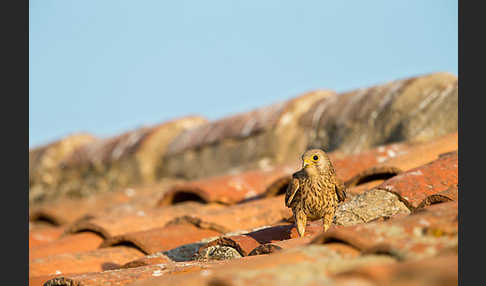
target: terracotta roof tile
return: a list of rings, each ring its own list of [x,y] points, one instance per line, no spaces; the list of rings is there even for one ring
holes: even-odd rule
[[[362,169],[343,179],[348,186],[353,186],[369,180],[377,175],[390,173],[389,177],[422,165],[430,162],[438,158],[440,154],[457,150],[458,146],[458,132],[453,132],[426,142],[402,144],[395,144],[388,146],[381,146],[370,151],[363,152],[355,156],[349,156],[352,161],[348,164],[363,166]],[[344,166],[339,166],[340,160],[335,163],[336,173],[343,172],[350,173]],[[372,160],[367,167],[362,162],[362,157],[372,156]],[[374,157],[369,153],[379,151],[385,152],[388,156],[378,155]],[[359,164],[355,161],[361,161]]]
[[[383,255],[372,255],[358,256],[339,253],[325,246],[311,245],[312,246],[298,247],[267,255],[250,256],[228,261],[212,268],[192,273],[166,276],[135,282],[129,285],[145,286],[154,285],[292,285],[296,283],[306,285],[320,285],[332,282],[332,274],[348,270],[359,266],[388,263],[393,263],[395,260],[389,256]]]
[[[388,180],[375,188],[386,190],[398,195],[407,206],[412,209],[416,208],[426,199],[434,195],[439,196],[439,193],[445,192],[442,198],[451,199],[455,196],[450,195],[450,187],[457,187],[458,181],[458,157],[457,153],[451,153],[441,157],[432,162],[417,168],[412,169]],[[448,189],[449,194],[445,194]]]
[[[152,229],[145,231],[125,234],[109,238],[100,245],[100,248],[123,244],[122,245],[129,243],[134,245],[146,254],[153,254],[157,252],[172,249],[178,246],[198,241],[205,238],[219,236],[221,233],[217,231],[209,229],[204,229],[191,224],[174,224],[159,228]]]
[[[117,215],[111,215],[80,221],[69,226],[66,231],[68,233],[75,233],[87,230],[99,233],[105,238],[141,231],[143,231],[163,227],[170,221],[178,217],[186,215],[190,213],[196,215],[201,212],[222,208],[222,206],[217,204],[208,204],[204,205],[193,202],[185,202],[173,206],[157,209],[151,209],[143,211],[139,211],[134,214],[130,214],[121,216]]]
[[[458,285],[458,257],[456,253],[455,255],[447,255],[428,258],[422,260],[399,263],[391,265],[381,265],[365,266],[338,274],[334,277],[339,285],[358,280],[369,282],[373,285],[383,286],[388,285],[408,285],[412,286],[417,285]]]
[[[308,283],[337,283],[337,285],[347,285],[339,274],[366,267],[386,267],[399,268],[408,264],[396,263],[397,259],[406,259],[413,258],[413,264],[420,258],[434,257],[441,250],[457,244],[457,203],[452,202],[433,205],[425,208],[415,214],[392,219],[382,222],[371,223],[357,226],[336,228],[320,235],[312,241],[318,245],[295,246],[271,254],[246,257],[229,261],[214,268],[196,273],[166,276],[137,282],[132,285],[215,285],[227,285],[242,284],[263,285],[298,282],[302,283],[304,278]],[[447,231],[438,231],[446,226],[453,226]],[[392,281],[385,276],[381,276],[383,281]],[[374,285],[369,280],[363,280],[369,285]],[[438,278],[437,273],[431,276]],[[324,245],[319,245],[324,240]],[[400,276],[396,275],[394,279]]]
[[[274,251],[269,252],[266,250],[270,249],[274,250],[278,248],[281,242],[284,245],[293,245],[292,243],[286,244],[285,242],[290,240],[297,241],[295,245],[305,244],[302,241],[309,241],[309,238],[314,236],[322,231],[322,220],[318,220],[309,222],[306,228],[305,238],[299,238],[296,227],[292,224],[280,224],[263,228],[258,230],[252,231],[244,234],[228,236],[223,236],[209,242],[199,248],[198,253],[198,258],[219,259],[221,254],[223,258],[230,255],[225,255],[224,251],[237,251],[241,257],[250,255],[263,254],[269,253]],[[226,249],[215,252],[213,248],[226,247]],[[335,226],[330,227],[334,228]]]
[[[111,270],[100,272],[83,273],[66,275],[46,281],[46,286],[63,285],[67,286],[78,285],[103,286],[108,285],[116,286],[129,284],[136,281],[142,281],[158,277],[186,274],[212,268],[222,263],[219,261],[201,263],[201,262],[194,261],[192,262],[157,264],[130,268]]]
[[[173,262],[170,258],[162,253],[158,253],[149,255],[143,257],[126,263],[119,268],[134,268],[138,267],[143,266],[158,264],[165,264]]]
[[[96,272],[112,269],[115,269],[128,262],[134,260],[143,256],[143,253],[133,247],[121,246],[105,248],[82,252],[77,252],[58,254],[30,260],[29,265],[29,276],[31,277],[55,274],[64,273],[69,273]]]
[[[102,243],[103,239],[100,235],[92,232],[84,232],[65,236],[51,242],[46,243],[29,249],[29,260],[45,257],[58,254],[67,253],[87,251],[95,249]]]
[[[339,152],[330,152],[329,157],[336,171],[336,175],[345,182],[349,181],[359,174],[397,155],[406,153],[410,146],[408,143],[396,143],[392,144],[384,145],[355,154],[346,154]],[[383,167],[381,170],[377,169],[377,171],[382,171],[384,175],[390,173],[393,175],[400,171],[395,169],[387,170]],[[346,185],[352,186],[357,185],[358,181],[356,178],[354,182],[350,182]]]
[[[165,194],[158,203],[160,206],[173,204],[181,201],[193,199],[199,200],[205,202],[216,202],[226,204],[233,204],[245,200],[251,199],[263,194],[278,179],[289,176],[294,170],[292,168],[281,166],[270,170],[258,171],[254,170],[232,175],[215,176],[199,180],[192,181],[175,186]]]
[[[443,203],[437,204],[423,208],[422,211],[408,215],[398,216],[382,222],[374,222],[339,228],[325,232],[317,236],[311,243],[322,244],[329,242],[339,241],[350,245],[366,253],[380,253],[384,252],[395,255],[398,258],[403,259],[412,257],[419,258],[434,255],[437,251],[446,247],[457,245],[457,229],[458,225],[457,218],[458,213],[457,206],[457,202]]]
[[[85,198],[61,198],[48,202],[43,203],[29,208],[29,220],[33,222],[40,221],[45,221],[55,225],[63,225],[72,223],[86,218],[90,218],[98,216],[115,215],[119,216],[129,213],[135,213],[142,210],[155,207],[157,200],[155,199],[168,190],[172,185],[181,182],[177,180],[165,179],[155,184],[150,184],[117,190],[112,192],[95,194]]]
[[[292,238],[284,240],[276,241],[268,243],[264,243],[259,245],[253,249],[248,254],[249,256],[267,254],[273,253],[280,250],[285,249],[297,247],[307,245],[312,240],[313,236],[307,236],[300,238]]]
[[[44,227],[40,227],[32,229],[29,232],[29,249],[33,247],[36,247],[53,241],[60,237],[64,232],[66,230],[62,227],[56,227],[46,226]]]
[[[212,229],[225,233],[238,230],[248,230],[264,226],[273,224],[286,219],[292,216],[291,210],[286,207],[283,202],[283,196],[280,196],[262,199],[234,205],[205,211],[198,214],[194,212],[189,213],[174,220],[170,223],[177,223],[186,222]]]

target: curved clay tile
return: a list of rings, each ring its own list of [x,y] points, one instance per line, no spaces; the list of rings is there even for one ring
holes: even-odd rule
[[[51,242],[40,245],[29,249],[29,260],[36,259],[53,255],[68,253],[87,251],[96,249],[102,243],[103,239],[100,235],[92,232],[84,232],[76,234],[67,235],[57,239]]]
[[[401,147],[393,149],[388,149],[389,157],[378,157],[379,161],[358,173],[355,173],[353,177],[348,179],[346,183],[349,186],[353,186],[361,184],[364,182],[372,180],[377,177],[382,178],[386,178],[383,175],[388,173],[390,178],[403,172],[430,162],[438,158],[441,154],[457,150],[458,146],[458,132],[453,132],[426,142],[411,142],[406,144],[402,144]],[[385,149],[387,146],[381,146],[376,149]],[[336,173],[340,169],[336,166]]]
[[[36,227],[32,229],[29,230],[29,249],[33,247],[34,247],[48,243],[54,241],[60,237],[64,232],[65,228],[61,227],[57,227],[46,226],[42,227]]]
[[[226,204],[234,204],[242,201],[254,199],[259,197],[274,185],[274,181],[283,177],[287,177],[294,171],[291,167],[274,167],[269,170],[256,170],[248,171],[233,175],[229,175],[215,176],[207,178],[188,182],[177,185],[164,194],[158,203],[159,206],[163,206],[170,205],[184,201],[191,200],[201,201],[208,203],[212,202]]]
[[[144,254],[132,247],[122,246],[113,247],[93,250],[89,251],[58,254],[31,260],[29,262],[29,276],[33,277],[47,275],[62,273],[72,273],[95,272],[99,272],[112,269],[116,269],[128,262],[143,257]]]
[[[60,198],[54,201],[40,204],[29,208],[29,221],[33,222],[40,221],[48,222],[53,225],[64,225],[95,217],[115,215],[121,216],[126,214],[133,213],[153,208],[156,204],[156,197],[165,192],[174,184],[179,183],[179,181],[168,179],[164,179],[157,183],[137,187],[127,188],[112,192],[95,194],[86,198]]]
[[[210,228],[225,233],[233,231],[248,230],[268,225],[272,225],[285,220],[292,216],[291,210],[284,205],[283,200],[283,196],[277,196],[248,202],[215,209],[197,213],[191,212],[176,218],[170,223],[191,223],[197,225],[204,225],[205,228]]]
[[[309,148],[321,147],[330,152],[336,150],[346,153],[357,153],[377,146],[394,142],[409,141],[426,141],[448,133],[457,131],[458,117],[458,78],[450,73],[434,73],[421,76],[403,79],[376,86],[341,93],[321,100],[312,107],[301,120],[301,124],[306,128],[313,131],[308,133]]]
[[[164,276],[148,280],[140,281],[136,285],[141,286],[164,285],[301,285],[303,281],[308,282],[312,285],[325,285],[332,281],[328,278],[334,274],[360,266],[393,263],[394,259],[387,256],[379,255],[355,256],[340,253],[327,247],[311,245],[312,246],[299,247],[267,255],[248,256],[238,259],[228,260],[205,271],[200,271],[193,273]]]
[[[401,259],[416,258],[421,258],[433,255],[442,249],[452,246],[457,245],[457,230],[458,224],[457,217],[458,211],[457,206],[457,202],[449,202],[426,207],[422,211],[412,215],[401,216],[384,221],[338,228],[326,232],[319,235],[313,239],[312,244],[325,244],[331,242],[339,242],[347,244],[359,250],[364,253],[391,253],[395,256]]]
[[[66,233],[76,233],[86,231],[92,231],[100,234],[106,239],[116,236],[134,232],[143,231],[163,227],[169,222],[175,218],[190,214],[196,215],[202,213],[212,210],[222,208],[222,206],[217,204],[201,204],[193,202],[185,202],[172,206],[163,208],[144,210],[120,216],[116,214],[103,216],[76,222],[66,228]]]
[[[272,245],[277,242],[285,241],[291,239],[299,237],[295,226],[287,224],[288,225],[276,225],[267,227],[240,235],[224,236],[209,242],[198,249],[198,256],[202,258],[207,258],[212,259],[211,254],[214,247],[228,247],[237,251],[242,257],[250,255],[251,252],[262,245]],[[311,221],[306,228],[306,233],[304,239],[308,239],[308,237],[312,236],[322,231],[322,221]]]
[[[215,237],[221,235],[221,233],[217,231],[209,229],[203,229],[191,224],[172,224],[161,228],[150,229],[146,231],[130,233],[112,237],[104,241],[100,246],[100,248],[109,247],[119,245],[133,244],[135,246],[146,254],[151,254],[172,249],[182,245],[196,242],[206,238]]]
[[[157,254],[148,255],[143,257],[126,263],[120,267],[121,269],[132,268],[157,264],[168,264],[172,262],[173,262],[169,257],[161,253],[155,253]]]
[[[407,262],[398,263],[390,265],[376,265],[360,267],[337,274],[333,277],[337,285],[350,285],[359,281],[362,283],[357,285],[376,285],[380,286],[391,285],[458,285],[458,258],[457,254],[440,256]]]
[[[286,101],[221,119],[186,131],[175,138],[171,143],[165,156],[160,175],[171,177],[179,177],[187,179],[193,179],[259,168],[265,168],[272,165],[283,163],[287,160],[301,155],[307,143],[302,129],[298,125],[298,119],[318,100],[335,94],[331,91],[313,91]]]
[[[211,269],[223,263],[219,261],[204,262],[192,261],[190,262],[176,263],[154,264],[144,266],[119,269],[100,272],[84,273],[66,275],[56,278],[47,281],[45,286],[58,286],[87,285],[94,286],[117,285],[127,285],[136,282],[168,276],[191,273],[197,273],[203,270]],[[183,285],[181,284],[172,284],[175,285]]]
[[[376,187],[393,193],[399,196],[402,201],[412,210],[419,207],[423,201],[429,198],[433,195],[437,195],[451,188],[457,188],[458,180],[458,157],[457,153],[450,153],[422,166],[412,169],[388,180]]]

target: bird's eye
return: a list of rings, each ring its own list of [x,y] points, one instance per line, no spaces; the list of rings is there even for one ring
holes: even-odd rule
[[[314,161],[316,161],[320,158],[316,155],[314,155],[313,158]]]

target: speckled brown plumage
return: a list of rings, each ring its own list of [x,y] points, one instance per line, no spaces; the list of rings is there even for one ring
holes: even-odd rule
[[[285,202],[286,206],[292,209],[297,227],[298,232],[300,236],[304,235],[307,219],[312,220],[323,218],[323,227],[325,232],[329,228],[333,221],[335,210],[337,209],[338,203],[343,201],[346,197],[345,189],[344,185],[340,179],[336,177],[334,169],[331,162],[325,152],[319,149],[314,149],[306,151],[302,156],[303,164],[302,169],[293,174],[291,181],[286,191]]]

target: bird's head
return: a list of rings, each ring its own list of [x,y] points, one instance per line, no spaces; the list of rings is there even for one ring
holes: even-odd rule
[[[306,170],[307,172],[311,172],[324,173],[328,171],[331,165],[330,166],[330,161],[328,157],[324,151],[319,149],[310,149],[312,150],[308,150],[302,155],[302,159],[303,163],[302,168]]]

